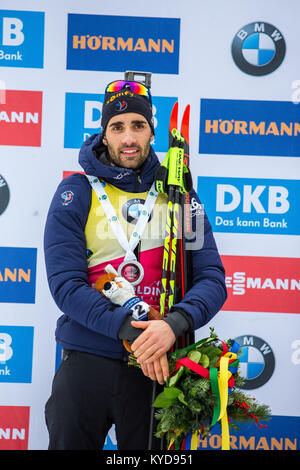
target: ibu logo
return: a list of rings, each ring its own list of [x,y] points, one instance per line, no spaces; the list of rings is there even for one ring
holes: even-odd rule
[[[0,10],[0,66],[9,67],[43,68],[44,54],[44,12],[5,10]]]
[[[101,118],[104,94],[75,93],[66,93],[65,102],[65,121],[64,148],[80,148],[84,141],[94,134],[101,132]],[[153,147],[156,152],[168,152],[168,124],[172,108],[177,99],[176,97],[152,97],[155,134]]]
[[[297,214],[299,210],[299,195],[300,183],[296,180],[282,180],[260,179],[203,177],[198,177],[198,193],[215,232],[235,232],[264,234],[300,235],[300,223]]]
[[[34,337],[34,331],[33,327],[17,326],[0,326],[0,382],[31,383],[32,375],[33,335]]]
[[[160,18],[79,14],[68,14],[67,65],[67,69],[82,70],[113,71],[138,70],[156,73],[179,74],[180,23],[180,19],[174,18]]]

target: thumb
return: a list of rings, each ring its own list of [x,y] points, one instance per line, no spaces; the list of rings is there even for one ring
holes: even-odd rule
[[[150,322],[148,321],[131,321],[131,325],[136,328],[146,329],[149,325]]]

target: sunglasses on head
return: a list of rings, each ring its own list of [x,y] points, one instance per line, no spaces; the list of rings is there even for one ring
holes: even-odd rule
[[[143,84],[139,82],[134,81],[116,80],[118,81],[114,81],[107,85],[106,90],[105,88],[105,93],[110,92],[108,93],[113,92],[115,93],[120,91],[124,89],[124,88],[128,88],[134,93],[139,95],[144,96],[151,102],[152,102],[150,90]]]

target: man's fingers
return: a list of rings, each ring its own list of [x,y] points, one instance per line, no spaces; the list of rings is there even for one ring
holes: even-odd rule
[[[141,364],[141,368],[143,373],[145,376],[149,377],[148,366],[147,364]]]
[[[153,363],[154,369],[156,377],[156,380],[161,384],[165,383],[164,382],[164,380],[162,368],[159,360],[158,360],[154,362]]]
[[[160,362],[162,370],[163,378],[164,382],[166,381],[168,376],[169,376],[169,366],[167,356],[165,353],[162,357],[161,355]]]
[[[136,328],[146,329],[149,325],[149,322],[147,321],[133,321],[135,320],[131,321],[131,325]]]
[[[156,375],[155,371],[154,366],[153,364],[145,364],[145,366],[147,370],[147,375],[151,380],[155,381],[156,379]]]
[[[157,348],[157,346],[149,341],[146,341],[142,346],[134,351],[133,349],[132,349],[136,358],[137,358],[139,362],[143,362],[153,354],[156,352]]]
[[[137,339],[132,343],[131,348],[134,353],[138,348],[142,346],[146,340],[150,337],[150,333],[147,332],[147,325],[143,325],[145,326],[145,331],[143,331]],[[139,322],[131,322],[132,326],[136,327],[135,325],[137,324],[139,328],[142,324],[146,323],[150,323],[141,321]]]
[[[156,345],[154,345],[151,347],[138,357],[137,360],[141,365],[141,363],[145,363],[149,364],[152,363],[160,358],[165,352],[165,351],[163,348],[157,349]]]
[[[163,354],[167,352],[175,341],[176,339],[173,331],[169,325],[162,320],[155,320],[157,321],[141,322],[142,323],[149,323],[144,327],[146,328],[132,344],[131,348],[135,356],[142,361],[151,358],[151,362],[155,360]]]
[[[168,360],[166,354],[163,354],[160,358],[155,361],[148,364],[144,363],[145,364],[141,364],[141,368],[145,376],[149,377],[152,381],[157,381],[162,385],[165,383],[169,374]]]

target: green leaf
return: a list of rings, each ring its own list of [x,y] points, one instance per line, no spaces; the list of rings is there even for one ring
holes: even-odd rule
[[[178,398],[179,401],[185,405],[188,406],[188,405],[184,398],[185,398],[184,394],[185,393],[181,392],[180,393],[177,398]]]
[[[193,361],[197,363],[199,363],[200,359],[201,359],[201,355],[200,351],[194,350],[193,350],[189,352],[188,357]]]
[[[175,387],[165,387],[163,391],[156,398],[153,404],[153,407],[164,408],[168,408],[173,405],[173,404],[176,400],[178,396],[178,395],[182,393],[181,390]]]
[[[184,371],[184,366],[181,366],[177,372],[169,379],[168,384],[169,387],[173,387],[177,382],[182,375]]]
[[[173,399],[175,400],[181,392],[182,391],[175,387],[165,387],[163,392],[168,399]]]
[[[167,397],[164,392],[161,392],[156,398],[153,404],[153,407],[162,408],[169,408],[174,402],[174,400]]]

